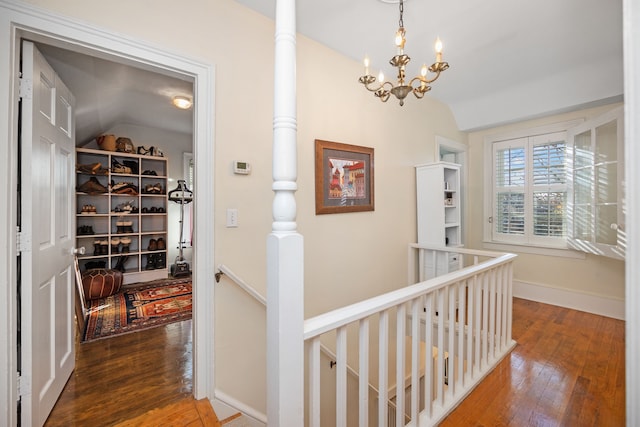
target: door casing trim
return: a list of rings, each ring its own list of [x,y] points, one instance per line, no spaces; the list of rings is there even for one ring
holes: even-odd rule
[[[8,202],[0,212],[0,237],[6,244],[0,246],[0,409],[0,425],[17,425],[17,417],[16,292],[16,223],[17,184],[18,86],[19,42],[23,36],[32,40],[107,58],[150,68],[157,72],[189,77],[194,80],[194,123],[193,144],[194,158],[199,159],[195,169],[198,197],[194,202],[194,226],[198,231],[198,238],[194,243],[193,275],[194,285],[193,344],[193,391],[196,399],[213,398],[215,389],[214,331],[214,288],[211,284],[215,273],[214,250],[214,135],[215,65],[182,56],[148,44],[143,40],[129,38],[64,17],[52,14],[43,9],[11,0],[0,0],[0,33],[10,36],[0,38],[0,83],[0,117],[0,129],[7,129],[0,139],[6,143],[0,145],[0,189]]]

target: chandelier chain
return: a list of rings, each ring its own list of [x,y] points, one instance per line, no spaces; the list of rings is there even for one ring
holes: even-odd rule
[[[404,12],[403,0],[400,0],[399,3],[399,13],[400,11],[399,20],[399,28],[404,28],[403,21],[403,10]]]

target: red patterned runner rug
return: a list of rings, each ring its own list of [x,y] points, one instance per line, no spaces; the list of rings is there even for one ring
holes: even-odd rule
[[[85,329],[83,342],[94,340],[137,331],[192,318],[192,288],[191,277],[180,279],[164,279],[142,283],[129,287],[109,297],[87,301],[89,314]]]

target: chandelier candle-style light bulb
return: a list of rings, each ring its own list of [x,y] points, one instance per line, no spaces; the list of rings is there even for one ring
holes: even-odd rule
[[[443,47],[442,42],[438,36],[435,43],[436,58],[436,62],[440,63],[441,61],[442,63],[442,51]]]
[[[447,70],[449,67],[448,63],[442,61],[442,43],[438,36],[435,43],[436,61],[430,66],[423,65],[418,76],[412,78],[409,82],[405,82],[405,70],[407,65],[410,61],[410,57],[404,53],[404,49],[406,41],[406,32],[403,22],[404,0],[399,0],[399,10],[400,14],[399,27],[395,36],[395,43],[397,47],[397,54],[390,59],[389,63],[398,70],[397,75],[397,84],[384,80],[384,76],[381,70],[375,86],[376,78],[369,74],[369,58],[365,57],[364,63],[365,67],[365,75],[359,77],[358,81],[364,85],[366,89],[370,91],[383,102],[386,102],[392,93],[399,100],[399,104],[403,107],[405,98],[411,91],[417,99],[421,99],[431,88],[430,83],[434,82],[439,77],[441,72]],[[426,77],[429,71],[435,75],[430,78]]]

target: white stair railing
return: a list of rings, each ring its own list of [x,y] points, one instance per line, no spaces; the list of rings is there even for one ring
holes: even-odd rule
[[[259,293],[255,288],[242,279],[227,266],[223,264],[218,266],[218,272],[215,274],[216,278],[216,283],[220,281],[222,275],[227,276],[231,282],[238,286],[242,290],[251,297],[257,301],[266,308],[267,302],[266,298]],[[334,367],[338,364],[336,362],[337,356],[333,351],[323,344],[319,344],[320,351],[325,354],[326,357],[332,361],[330,366]],[[366,391],[375,395],[379,394],[378,389],[371,384],[365,383]],[[352,367],[347,365],[346,368],[348,374],[357,380],[359,374]],[[395,414],[396,412],[396,406],[393,402],[389,400],[386,406],[388,407],[389,412]],[[320,357],[319,353],[316,355],[318,359],[317,363],[320,364]],[[388,426],[391,427],[396,424],[389,423]],[[363,387],[362,382],[359,387]],[[366,405],[366,401],[362,404]]]
[[[389,401],[389,380],[395,381],[395,425],[418,426],[435,425],[447,415],[497,364],[516,344],[511,338],[512,290],[512,266],[515,255],[457,248],[453,249],[411,245],[410,276],[424,277],[427,271],[440,271],[435,264],[442,258],[451,265],[449,253],[455,252],[458,270],[305,320],[304,336],[308,353],[309,427],[333,424],[329,419],[322,422],[321,394],[319,354],[321,337],[326,334],[335,334],[336,362],[336,397],[335,426],[346,427],[348,410],[358,411],[358,426],[369,426],[368,395],[370,377],[378,377],[378,402]],[[346,376],[350,349],[357,361],[359,384],[359,404],[357,408],[348,408]],[[389,413],[387,405],[378,405],[378,426],[387,426]],[[358,341],[350,347],[347,336],[352,329],[357,330]],[[378,352],[377,368],[371,364],[370,351]],[[377,350],[369,348],[375,333],[378,343]],[[405,423],[405,415],[410,416],[409,424]],[[405,400],[405,390],[410,396]]]

